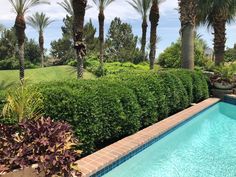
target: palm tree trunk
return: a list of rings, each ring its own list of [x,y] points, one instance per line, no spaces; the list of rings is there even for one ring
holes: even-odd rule
[[[215,18],[213,25],[214,31],[214,45],[215,59],[215,63],[216,65],[220,65],[224,60],[225,47],[226,37],[226,20],[224,20],[220,18]]]
[[[19,77],[20,75],[20,81],[23,82],[24,80],[24,75],[25,77],[24,70],[24,43],[17,44],[19,45],[19,62],[20,72]]]
[[[78,79],[83,78],[84,67],[83,66],[84,58],[86,54],[86,46],[83,41],[83,31],[85,12],[87,4],[87,0],[73,0],[72,3],[74,14],[73,24],[74,42],[74,47],[76,51],[77,57],[77,77]]]
[[[19,72],[20,77],[20,81],[23,82],[24,80],[24,47],[25,35],[25,31],[26,27],[25,20],[23,14],[18,14],[15,21],[15,26],[16,34],[18,42],[19,52],[19,60],[20,70],[19,68],[20,72]]]
[[[101,67],[103,66],[104,58],[104,22],[105,18],[104,13],[101,9],[98,16],[99,24],[99,33],[100,49],[100,63]]]
[[[43,31],[39,32],[39,44],[40,48],[41,62],[41,66],[43,69],[44,65],[44,41],[43,32],[41,32]]]
[[[180,33],[181,31],[182,43],[182,66],[183,68],[193,70],[194,68],[194,37],[195,27],[197,12],[197,4],[196,0],[179,0],[180,14],[181,28]]]
[[[143,19],[142,28],[142,32],[141,47],[141,53],[142,51],[143,61],[147,60],[146,59],[146,55],[145,57],[146,53],[145,55],[146,42],[147,30],[148,24],[147,23],[147,19]]]
[[[157,0],[153,0],[151,9],[149,19],[151,23],[150,41],[150,52],[149,56],[150,62],[150,70],[152,70],[154,69],[154,65],[156,53],[156,49],[157,35],[157,27],[159,20],[160,16],[159,12],[159,8]]]
[[[194,68],[194,33],[195,29],[194,26],[190,25],[188,25],[182,28],[182,68],[193,70]]]

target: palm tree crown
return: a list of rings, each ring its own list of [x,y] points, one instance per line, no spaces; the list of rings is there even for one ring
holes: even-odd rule
[[[44,12],[40,13],[37,12],[31,16],[27,18],[27,24],[29,24],[29,25],[37,30],[39,31],[37,32],[43,32],[46,27],[48,27],[48,25],[49,25],[55,20],[51,20],[50,17],[47,17],[46,14],[42,13]]]
[[[46,0],[9,0],[9,1],[11,4],[14,10],[17,14],[22,14],[22,15],[26,13],[30,8],[36,6],[40,4],[48,4],[50,3]]]
[[[62,2],[58,2],[59,5],[63,8],[64,8],[64,9],[70,16],[74,16],[74,10],[73,12],[72,1],[74,0],[65,0]],[[86,7],[86,11],[87,10],[92,7],[89,5],[87,5]]]
[[[111,3],[115,1],[116,0],[93,0],[93,1],[100,11],[104,11],[106,7],[110,5]]]
[[[151,5],[152,0],[132,0],[127,2],[141,15],[143,19],[147,19],[147,16],[149,12]]]

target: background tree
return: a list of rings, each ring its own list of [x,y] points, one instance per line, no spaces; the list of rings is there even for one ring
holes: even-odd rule
[[[41,55],[41,67],[44,67],[44,30],[54,21],[49,18],[51,17],[47,17],[43,12],[41,13],[36,12],[36,13],[31,16],[27,18],[27,23],[32,27],[38,31],[39,35],[39,39],[38,39]]]
[[[194,35],[196,22],[197,10],[197,4],[198,6],[197,0],[179,0],[179,7],[181,26],[181,31],[180,29],[181,35],[181,39],[182,45],[181,49],[182,53],[182,60],[181,64],[183,68],[194,70]]]
[[[83,76],[83,72],[84,68],[83,63],[84,65],[84,58],[86,54],[86,47],[83,41],[83,34],[84,20],[87,3],[87,0],[72,0],[72,5],[74,14],[73,23],[73,31],[74,41],[74,45],[77,55],[77,76],[78,78],[82,78]]]
[[[149,19],[151,23],[150,40],[150,52],[149,56],[150,64],[150,69],[153,70],[154,68],[154,64],[156,55],[156,51],[157,35],[157,27],[159,20],[160,16],[159,11],[159,4],[164,1],[162,0],[152,0],[152,4],[150,13],[149,18]]]
[[[40,4],[48,4],[50,3],[46,0],[9,0],[14,10],[17,15],[16,17],[15,24],[16,34],[18,43],[19,51],[19,55],[20,73],[20,78],[21,82],[23,81],[24,77],[24,50],[25,34],[26,24],[24,15],[29,11],[29,9]]]
[[[72,29],[73,24],[72,17],[67,15],[63,20],[64,24],[61,28],[62,32],[62,38],[59,39],[51,42],[51,48],[50,53],[55,59],[53,62],[54,65],[60,65],[67,64],[75,60],[77,58],[76,57],[73,44],[73,34],[71,29]],[[91,20],[85,24],[84,27],[83,37],[85,41],[88,51],[87,50],[88,55],[97,51],[98,51],[98,39],[95,37],[96,29],[93,24]]]
[[[220,65],[224,60],[225,47],[226,39],[226,24],[232,22],[235,16],[236,12],[236,0],[199,0],[198,17],[197,15],[198,24],[200,24],[207,25],[209,29],[210,28],[212,27],[214,32],[214,43],[215,63],[216,65]]]
[[[9,29],[5,29],[1,34],[0,41],[0,69],[9,69],[7,70],[14,69],[19,69],[19,63],[17,59],[18,50],[17,43],[17,39],[15,33],[15,29],[13,28]],[[28,40],[26,37],[25,42],[25,66],[26,68],[30,68],[35,67],[35,66],[40,60],[40,52],[38,44],[33,40],[32,39]]]
[[[115,1],[116,0],[93,0],[93,1],[97,7],[99,11],[98,19],[99,21],[99,33],[100,49],[100,61],[101,67],[103,67],[104,51],[104,23],[105,17],[104,12],[105,8],[111,4],[111,3]]]
[[[121,19],[116,17],[111,23],[107,36],[106,44],[107,48],[106,52],[108,60],[111,61],[118,61],[122,62],[129,61],[136,63],[141,61],[140,57],[142,58],[141,54],[138,49],[136,48],[137,44],[137,41],[138,37],[133,34],[131,25],[127,23],[122,23]],[[138,57],[137,54],[140,54]],[[138,60],[140,61],[135,61]]]
[[[177,41],[173,43],[162,52],[159,56],[157,61],[160,66],[166,68],[181,68],[182,59],[181,48],[182,44],[181,39],[178,39]],[[202,36],[194,35],[194,56],[195,60],[194,63],[196,66],[205,68],[208,64],[212,63],[210,59],[206,57],[205,52],[208,47],[206,43],[201,37]]]
[[[153,0],[132,0],[128,1],[131,6],[142,16],[142,32],[141,45],[141,49],[143,57],[143,61],[144,60],[146,59],[146,55],[145,51],[146,47],[147,33],[148,24],[147,21],[148,17],[148,13],[149,13],[152,1]]]

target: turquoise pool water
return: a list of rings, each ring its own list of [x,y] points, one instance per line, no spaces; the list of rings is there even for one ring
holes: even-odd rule
[[[106,174],[105,177],[236,177],[236,106],[226,103],[221,102],[201,113],[193,119],[169,134],[149,147]]]

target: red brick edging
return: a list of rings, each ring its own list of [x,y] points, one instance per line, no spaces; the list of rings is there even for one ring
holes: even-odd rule
[[[107,166],[110,165],[119,159],[123,157],[131,152],[136,149],[164,133],[186,120],[212,105],[220,101],[220,99],[214,98],[210,98],[176,114],[164,120],[142,130],[117,142],[106,147],[86,157],[81,159],[76,162],[83,175],[82,177],[88,177],[94,174],[102,169]]]

